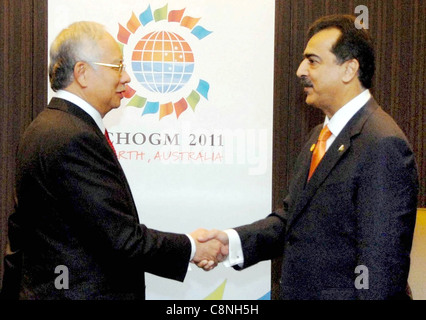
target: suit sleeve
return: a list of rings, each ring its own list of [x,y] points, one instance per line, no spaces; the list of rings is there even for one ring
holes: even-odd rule
[[[113,259],[119,259],[128,263],[140,265],[141,271],[146,271],[161,276],[183,281],[188,267],[191,249],[190,241],[186,235],[163,232],[147,228],[144,224],[139,223],[132,195],[121,167],[108,148],[103,145],[98,145],[103,141],[93,134],[89,133],[83,133],[78,136],[73,136],[70,141],[57,149],[47,152],[48,156],[43,160],[49,164],[45,167],[52,171],[47,175],[56,177],[52,189],[60,190],[58,202],[65,203],[67,217],[81,232],[82,236],[90,235],[90,241]],[[171,260],[174,264],[172,268],[167,268]]]
[[[235,228],[240,237],[242,245],[244,258],[244,264],[243,268],[249,267],[261,261],[268,260],[282,255],[287,217],[287,211],[280,209],[261,220],[255,222],[251,224]],[[239,267],[235,267],[236,270],[240,269]]]
[[[357,290],[360,299],[389,299],[403,297],[405,293],[410,263],[410,253],[415,223],[417,196],[417,173],[413,154],[408,144],[404,139],[393,137],[386,137],[373,144],[366,154],[368,159],[364,161],[361,170],[361,174],[358,179],[359,187],[356,195],[358,227],[357,233],[358,247],[358,264],[367,267],[368,273],[368,289]]]

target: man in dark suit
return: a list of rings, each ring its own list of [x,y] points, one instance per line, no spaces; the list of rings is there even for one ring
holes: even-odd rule
[[[203,259],[214,262],[221,246],[219,242],[206,246],[194,239],[203,232],[201,228],[190,235],[169,233],[153,230],[140,223],[131,191],[103,124],[102,119],[110,110],[119,107],[126,85],[130,79],[124,68],[122,53],[116,41],[101,25],[91,22],[77,22],[63,30],[53,42],[50,53],[51,61],[49,73],[52,88],[57,93],[48,106],[33,122],[26,131],[21,141],[17,156],[16,209],[9,219],[9,252],[5,259],[5,274],[3,284],[3,297],[27,299],[145,299],[144,271],[179,281],[184,280],[190,261],[198,262]]]
[[[224,232],[215,230],[201,241],[216,238],[229,246],[228,264],[238,269],[246,268],[260,261],[283,256],[281,279],[281,299],[399,299],[410,298],[406,292],[410,263],[410,256],[416,212],[418,181],[414,157],[406,137],[391,117],[380,108],[369,91],[374,70],[374,54],[370,38],[366,30],[356,28],[354,17],[341,15],[324,17],[315,22],[310,29],[304,56],[297,73],[305,89],[307,104],[322,110],[326,116],[325,122],[313,129],[308,141],[303,147],[296,164],[283,210],[272,214],[260,221]]]

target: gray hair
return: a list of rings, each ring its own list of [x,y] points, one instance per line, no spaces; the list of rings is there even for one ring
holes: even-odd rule
[[[88,62],[99,59],[101,53],[97,46],[98,41],[105,37],[107,33],[104,26],[95,22],[82,21],[71,24],[69,27],[62,30],[53,42],[50,49],[50,54],[49,77],[52,90],[55,91],[66,88],[74,79],[73,75],[74,71],[74,67],[77,62],[82,61]]]

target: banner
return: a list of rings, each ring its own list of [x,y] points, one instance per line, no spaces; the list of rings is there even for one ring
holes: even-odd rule
[[[126,96],[122,101],[121,107],[110,112],[104,119],[135,198],[141,222],[151,228],[169,232],[188,233],[200,227],[222,229],[231,228],[258,220],[270,213],[272,193],[272,140],[273,94],[274,32],[275,0],[246,1],[242,0],[155,1],[127,0],[116,1],[108,0],[49,0],[49,45],[60,31],[74,21],[88,20],[102,23],[122,47],[126,69],[131,79]],[[239,272],[221,265],[208,273],[192,265],[183,284],[147,274],[147,299],[270,299],[270,262],[268,261]],[[49,90],[49,99],[54,93]]]

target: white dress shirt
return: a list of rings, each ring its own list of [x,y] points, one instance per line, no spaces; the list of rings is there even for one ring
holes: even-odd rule
[[[369,90],[364,90],[363,92],[354,98],[336,112],[330,120],[327,115],[324,122],[324,126],[327,125],[332,134],[329,138],[326,143],[326,152],[330,146],[352,117],[370,100],[371,96]]]
[[[369,90],[364,90],[364,91],[347,103],[335,113],[331,119],[326,116],[323,126],[327,125],[332,134],[326,142],[326,150],[327,150],[352,117],[366,104],[371,97]],[[223,232],[226,232],[229,238],[229,254],[224,262],[224,266],[229,267],[236,265],[243,266],[244,262],[243,250],[242,249],[241,240],[237,232],[231,228]]]

